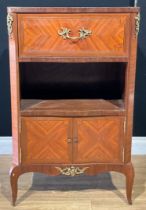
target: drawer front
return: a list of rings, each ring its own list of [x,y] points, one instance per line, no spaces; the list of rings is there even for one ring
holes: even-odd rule
[[[84,13],[86,14],[18,14],[18,25],[19,47],[19,57],[45,57],[50,56],[61,57],[65,56],[70,57],[103,56],[123,56],[128,54],[129,27],[129,14],[90,14]]]
[[[71,121],[70,119],[58,118],[53,118],[27,117],[23,117],[22,120],[21,144],[21,154],[22,152],[21,159],[22,163],[32,164],[47,163],[71,163],[72,155],[72,147],[70,143],[68,143],[68,139],[71,139],[72,132],[71,129]]]
[[[122,117],[100,117],[96,118],[90,118],[76,119],[75,122],[74,139],[76,139],[74,146],[74,151],[73,162],[76,163],[122,163],[123,161],[123,152],[124,146],[123,148],[124,136],[124,118]]]

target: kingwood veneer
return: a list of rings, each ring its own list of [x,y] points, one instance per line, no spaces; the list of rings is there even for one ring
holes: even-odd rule
[[[94,175],[101,172],[110,171],[115,171],[123,173],[126,177],[126,188],[128,203],[132,203],[131,196],[134,176],[134,172],[131,160],[131,145],[135,75],[137,39],[139,25],[139,8],[35,8],[18,8],[12,7],[8,9],[8,17],[7,21],[9,36],[10,67],[11,85],[12,122],[13,144],[13,165],[10,171],[10,176],[12,191],[12,202],[14,206],[17,196],[17,180],[20,175],[27,172],[40,172],[52,175],[57,175],[61,174],[73,176],[83,174]],[[36,62],[76,63],[80,63],[102,62],[102,65],[97,66],[99,88],[105,87],[107,82],[107,89],[111,88],[113,81],[116,85],[120,80],[119,97],[114,94],[109,96],[107,94],[102,97],[102,90],[99,98],[89,99],[49,100],[49,87],[48,94],[43,101],[40,96],[37,98],[33,97],[33,91],[30,95],[25,91],[21,91],[28,83],[21,84],[30,77],[25,74],[25,79],[20,78],[21,72],[31,69],[30,62],[35,62],[37,73],[40,66]],[[101,66],[105,72],[108,66],[113,74],[105,76],[104,80]],[[120,62],[119,65],[109,65],[109,62]],[[42,72],[39,76],[42,83],[41,75],[46,67],[42,64]],[[108,79],[114,74],[113,80]],[[27,61],[27,65],[22,65]],[[117,70],[115,66],[120,67]],[[34,77],[38,77],[36,73]]]

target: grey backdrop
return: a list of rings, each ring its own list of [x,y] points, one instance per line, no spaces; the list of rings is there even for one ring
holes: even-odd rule
[[[10,97],[9,74],[8,50],[7,28],[6,27],[6,7],[9,6],[63,6],[69,7],[72,6],[83,6],[87,7],[98,6],[128,6],[133,5],[133,0],[0,0],[0,136],[11,136],[11,122],[10,101]],[[139,37],[138,52],[137,72],[136,83],[135,105],[134,120],[134,136],[145,136],[146,134],[146,75],[146,38],[145,40],[146,34],[146,24],[143,23],[146,18],[146,0],[139,0],[138,6],[142,7],[141,8],[141,25]]]

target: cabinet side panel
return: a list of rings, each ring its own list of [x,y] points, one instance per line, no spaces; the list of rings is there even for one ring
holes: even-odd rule
[[[136,22],[135,18],[137,15],[137,13],[133,13],[135,14],[131,14],[131,36],[130,40],[131,40],[130,44],[129,57],[129,61],[127,69],[126,77],[125,92],[125,98],[126,104],[125,102],[126,110],[126,127],[125,144],[125,148],[124,157],[125,163],[127,163],[131,161],[131,143],[132,139],[133,123],[133,114],[134,100],[135,82],[136,65],[137,51],[137,41],[136,26]]]
[[[8,27],[9,37],[9,52],[10,70],[10,78],[11,96],[11,104],[12,122],[12,128],[13,146],[13,164],[19,164],[19,74],[18,59],[18,55],[17,36],[17,15],[13,13],[7,15],[9,15]]]

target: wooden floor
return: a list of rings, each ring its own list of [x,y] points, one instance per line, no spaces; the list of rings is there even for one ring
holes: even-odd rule
[[[62,177],[50,177],[40,174],[35,174],[29,173],[21,176],[19,180],[19,186],[18,199],[16,205],[16,207],[12,207],[10,203],[11,201],[9,179],[8,173],[11,163],[11,156],[6,156],[2,155],[4,156],[0,156],[0,210],[9,210],[13,209],[20,210],[111,210],[145,210],[146,208],[146,156],[134,156],[133,159],[136,174],[133,192],[133,205],[131,206],[128,205],[125,197],[125,179],[123,175],[116,173],[108,173],[100,175],[93,177],[82,176],[73,178],[61,176]]]

